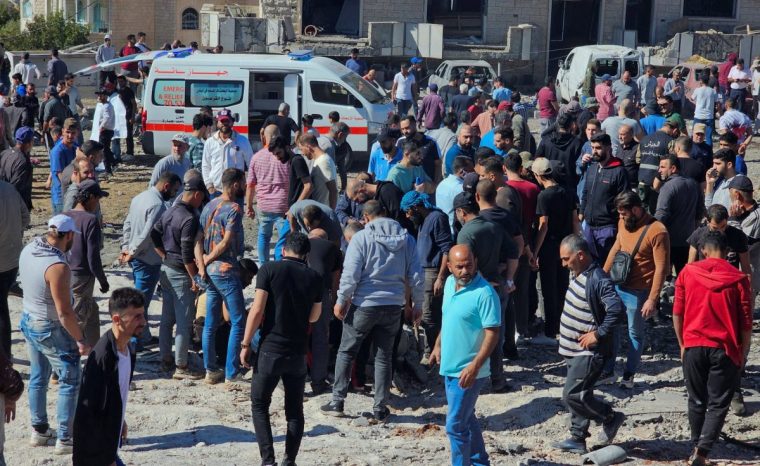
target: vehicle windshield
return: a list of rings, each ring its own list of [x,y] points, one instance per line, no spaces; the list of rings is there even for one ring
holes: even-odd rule
[[[341,76],[341,79],[347,86],[359,94],[371,104],[384,104],[388,102],[389,98],[381,94],[373,85],[366,81],[360,76],[353,72],[351,72]]]
[[[618,76],[619,59],[613,58],[604,58],[600,59],[596,59],[596,70],[595,72],[597,77],[600,77],[606,74],[608,74],[613,77]]]
[[[452,66],[451,76],[464,76],[467,69],[472,68],[476,71],[473,76],[476,80],[483,78],[489,79],[493,79],[490,71],[487,67],[481,66],[476,66],[472,67],[466,66]]]

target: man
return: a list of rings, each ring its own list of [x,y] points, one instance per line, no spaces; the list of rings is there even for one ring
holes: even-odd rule
[[[225,108],[216,113],[218,131],[205,141],[202,159],[202,168],[203,178],[210,195],[215,198],[221,194],[222,186],[222,176],[224,171],[230,168],[245,170],[246,162],[251,160],[253,153],[250,143],[246,137],[233,130],[234,123],[231,110]]]
[[[60,98],[56,86],[48,86],[46,90],[46,99],[40,107],[40,111],[42,123],[43,132],[47,133],[52,125],[51,122],[55,119],[59,124],[67,118],[67,108]]]
[[[583,109],[576,119],[579,128],[581,139],[584,143],[588,141],[586,137],[586,127],[588,122],[593,119],[595,120],[599,105],[595,98],[596,97],[589,97],[583,105]]]
[[[311,162],[312,168],[310,174],[310,179],[312,187],[310,198],[316,201],[329,206],[333,209],[336,208],[338,196],[337,181],[337,172],[335,164],[332,158],[319,147],[317,139],[313,134],[302,134],[298,140],[298,146],[302,155]],[[254,163],[250,165],[253,167]]]
[[[630,127],[633,131],[633,137],[639,140],[644,136],[644,132],[638,121],[633,117],[637,111],[632,100],[627,99],[619,100],[617,115],[609,117],[602,122],[601,129],[612,138],[613,148],[613,155],[620,158],[620,144],[617,136],[621,127],[625,125]]]
[[[600,83],[595,86],[595,97],[599,104],[599,109],[597,113],[597,119],[602,122],[610,116],[614,115],[614,107],[617,100],[612,90],[612,79],[609,74],[605,74],[600,78]]]
[[[447,276],[449,251],[453,245],[451,230],[447,215],[433,205],[430,198],[427,194],[410,191],[402,199],[401,208],[417,230],[417,238],[416,249],[424,275],[424,300],[422,308],[422,326],[425,331],[426,342],[425,355],[430,355],[440,330],[441,324],[442,294],[444,284]]]
[[[257,251],[260,265],[269,260],[270,243],[272,232],[275,227],[279,228],[281,223],[288,208],[288,199],[290,178],[289,150],[284,139],[278,135],[278,128],[274,125],[269,125],[265,131],[264,140],[265,146],[250,159],[250,168],[247,175],[246,208],[246,215],[251,218],[258,216],[258,224]],[[253,201],[256,197],[256,208],[258,212],[254,209]]]
[[[748,239],[750,266],[752,270],[751,280],[753,296],[760,292],[760,240],[760,210],[757,203],[753,198],[753,185],[749,177],[737,177],[732,182],[730,186],[731,197],[733,201],[729,211],[731,225],[741,229],[744,232]]]
[[[403,136],[397,140],[397,147],[403,147],[406,141],[413,141],[418,147],[421,152],[422,158],[422,167],[427,177],[433,181],[440,179],[441,167],[441,159],[439,149],[435,141],[423,133],[417,130],[417,121],[413,116],[409,115],[401,118],[400,123],[400,131]]]
[[[637,194],[629,190],[618,195],[614,200],[616,209],[620,217],[616,240],[604,264],[605,272],[610,273],[617,253],[622,251],[632,255],[630,268],[625,281],[615,282],[617,291],[626,309],[628,334],[630,343],[623,377],[620,383],[621,388],[632,389],[634,385],[634,378],[644,349],[645,329],[645,321],[656,313],[661,289],[670,270],[670,243],[668,231],[663,224],[644,211],[641,201]],[[614,372],[617,352],[620,340],[619,329],[613,331],[613,341],[610,354],[605,363],[599,383],[610,383],[615,381]]]
[[[146,304],[145,308],[146,320],[149,319],[148,312],[155,288],[160,278],[161,258],[154,250],[150,236],[154,226],[167,208],[170,200],[174,198],[179,190],[181,181],[177,175],[169,171],[160,176],[156,184],[132,199],[129,210],[123,225],[123,234],[120,246],[121,250],[120,257],[121,263],[129,264],[133,273],[134,287],[144,295]],[[148,324],[138,338],[137,347],[138,352],[144,350],[146,346],[156,344],[158,340],[151,336],[150,328]]]
[[[601,131],[601,122],[593,118],[587,121],[584,133],[586,141],[584,142],[582,147],[576,160],[576,175],[578,178],[578,185],[576,189],[576,194],[581,202],[583,199],[583,189],[585,185],[586,172],[588,167],[593,160],[591,144],[590,140],[593,136]]]
[[[400,72],[394,76],[391,92],[391,97],[396,107],[397,113],[402,116],[408,113],[417,97],[414,91],[416,82],[414,75],[409,70],[409,65],[403,62],[400,67]]]
[[[552,446],[561,450],[581,454],[586,453],[586,439],[589,435],[588,430],[592,420],[603,425],[597,440],[602,446],[612,442],[625,418],[624,413],[613,411],[609,404],[594,396],[593,389],[601,374],[605,358],[609,356],[613,343],[612,334],[614,329],[624,318],[624,306],[609,277],[595,262],[588,243],[581,236],[571,235],[564,238],[560,245],[560,257],[563,265],[573,273],[565,298],[560,327],[559,352],[567,364],[567,375],[563,392],[563,400],[571,414],[570,438]]]
[[[666,120],[659,130],[642,138],[639,145],[638,159],[639,163],[638,175],[637,179],[629,180],[630,185],[634,185],[638,180],[638,191],[641,198],[648,213],[652,214],[656,211],[657,199],[657,193],[655,189],[656,180],[658,176],[659,164],[660,159],[669,154],[672,142],[678,134],[678,126],[676,122],[671,120]]]
[[[193,129],[192,133],[188,140],[189,147],[187,153],[188,158],[191,162],[193,168],[201,170],[203,157],[204,143],[208,138],[213,125],[213,118],[205,114],[199,113],[194,116],[192,125]]]
[[[88,346],[94,346],[100,338],[100,324],[98,310],[98,306],[93,297],[93,293],[96,279],[100,285],[100,292],[107,293],[110,287],[103,266],[100,255],[100,251],[103,240],[100,222],[95,214],[99,208],[100,200],[109,194],[101,189],[97,182],[93,180],[84,180],[79,185],[79,189],[74,201],[74,208],[64,213],[74,221],[75,228],[80,232],[74,237],[74,241],[69,254],[68,261],[71,272],[71,286],[74,301],[73,305],[77,320]]]
[[[21,196],[28,210],[31,211],[32,207],[32,193],[33,171],[34,167],[31,161],[30,156],[34,143],[34,129],[27,127],[21,127],[15,133],[15,138],[16,144],[14,148],[7,149],[0,154],[0,181],[4,181],[13,185]]]
[[[536,157],[544,157],[551,161],[555,162],[556,167],[554,175],[559,182],[561,182],[568,192],[575,192],[577,184],[575,173],[576,159],[582,147],[581,141],[575,134],[577,131],[577,125],[575,120],[570,114],[563,114],[557,118],[556,124],[557,132],[553,133],[542,138],[536,151]]]
[[[275,125],[279,130],[279,134],[285,141],[287,146],[291,146],[291,141],[297,141],[300,134],[300,129],[298,125],[290,116],[290,105],[282,101],[278,108],[278,113],[275,115],[271,115],[266,118],[260,130],[260,136],[263,138],[264,129],[270,125]],[[294,138],[291,140],[291,132],[294,133]]]
[[[32,81],[32,77],[35,76],[37,80],[41,79],[42,75],[40,71],[36,65],[31,62],[29,52],[24,52],[22,59],[15,65],[13,73],[15,74],[17,73],[22,75],[21,82],[26,85],[30,84]]]
[[[47,64],[48,82],[48,86],[56,86],[60,81],[64,81],[67,73],[68,75],[68,69],[66,63],[59,58],[59,51],[55,48],[51,50],[51,57]]]
[[[732,265],[746,274],[751,276],[752,272],[748,251],[748,240],[746,235],[739,229],[728,224],[728,211],[724,206],[716,204],[707,209],[706,220],[707,218],[707,224],[700,227],[694,231],[687,241],[690,247],[689,251],[688,264],[705,258],[702,252],[702,246],[705,236],[711,231],[716,231],[725,235],[726,239],[726,254],[725,259]],[[744,181],[736,181],[734,186],[744,184]]]
[[[336,362],[332,401],[320,408],[324,413],[342,415],[347,394],[352,363],[363,341],[368,335],[372,335],[377,351],[375,356],[374,401],[372,417],[375,421],[385,422],[390,414],[387,404],[391,380],[391,366],[394,341],[401,325],[402,311],[406,304],[405,290],[411,290],[411,314],[405,318],[419,324],[424,300],[424,281],[414,240],[398,222],[384,217],[383,207],[376,201],[367,201],[364,212],[367,223],[364,229],[353,236],[347,249],[334,311],[335,317],[343,321],[343,331]]]
[[[505,81],[501,76],[497,76],[494,80],[494,88],[491,94],[493,99],[499,104],[504,101],[505,102],[511,102],[512,92],[510,89],[505,86]]]
[[[486,144],[485,145],[481,139],[481,147],[491,147],[497,155],[504,157],[513,149],[517,149],[515,146],[516,137],[512,128],[505,126],[496,126],[491,133],[493,137],[493,147]]]
[[[32,428],[30,442],[31,446],[43,446],[57,434],[50,428],[47,415],[47,391],[52,369],[58,376],[57,419],[58,423],[57,438],[54,453],[62,455],[71,454],[73,445],[71,428],[76,406],[76,397],[80,383],[80,356],[86,356],[90,350],[77,323],[77,318],[72,307],[71,272],[67,260],[67,253],[71,250],[77,230],[72,219],[64,215],[57,215],[48,220],[48,229],[45,235],[34,239],[22,250],[19,260],[19,275],[21,287],[25,290],[20,327],[26,341],[30,363],[29,401]]]
[[[622,125],[617,132],[618,137],[617,138],[619,149],[618,156],[622,161],[626,171],[629,180],[637,180],[638,176],[639,164],[637,158],[639,151],[639,144],[634,138],[634,132],[633,128],[627,125]],[[610,117],[605,121],[611,121]]]
[[[80,114],[79,110],[86,115],[87,113],[87,109],[81,99],[78,89],[75,84],[75,79],[74,74],[68,73],[65,76],[65,87],[61,94],[68,97],[68,106],[70,114],[73,117],[79,122]]]
[[[583,234],[595,258],[601,263],[605,262],[612,247],[617,233],[618,215],[615,206],[615,197],[629,189],[626,171],[621,160],[613,156],[610,136],[604,133],[599,133],[591,138],[593,164],[588,168],[581,204],[582,219],[585,225]]]
[[[474,157],[475,149],[473,140],[474,138],[473,130],[469,124],[461,124],[457,131],[457,144],[451,147],[444,157],[443,165],[444,167],[444,176],[448,176],[453,173],[452,166],[454,159],[460,156],[464,156],[469,158],[474,161]]]
[[[294,231],[288,237],[285,244],[283,261],[265,263],[258,272],[255,298],[247,319],[239,362],[246,367],[253,366],[255,373],[251,387],[252,418],[262,464],[276,464],[269,411],[272,395],[281,379],[285,392],[285,416],[288,424],[286,440],[284,465],[294,465],[304,431],[303,397],[306,374],[306,358],[309,324],[317,322],[322,311],[322,279],[319,274],[307,266],[306,259],[310,251],[310,244],[306,235]],[[259,354],[252,354],[251,346],[255,333],[260,328]],[[250,360],[251,356],[256,358],[255,362]]]
[[[385,216],[396,221],[400,224],[412,234],[414,234],[415,229],[413,224],[407,219],[405,213],[400,207],[401,201],[404,194],[396,185],[389,181],[382,181],[374,183],[369,183],[355,177],[347,186],[346,193],[350,200],[359,204],[364,204],[370,200],[375,200],[379,202],[385,214]]]
[[[207,309],[202,342],[206,373],[205,382],[212,385],[221,382],[223,378],[228,385],[240,382],[242,378],[239,362],[237,357],[244,329],[244,302],[241,284],[239,278],[239,258],[244,254],[243,219],[242,209],[236,200],[242,198],[245,193],[245,173],[238,169],[225,169],[222,178],[222,194],[204,207],[200,219],[200,224],[203,229],[203,252],[202,263],[205,268],[209,283],[207,293]],[[222,319],[222,302],[226,306],[232,326],[229,337],[226,362],[224,370],[218,367],[215,348],[216,329]]]
[[[703,208],[702,193],[696,182],[692,179],[681,175],[681,162],[683,158],[670,155],[660,160],[659,169],[659,177],[663,184],[660,189],[657,204],[657,208],[654,217],[666,226],[670,239],[670,260],[678,274],[687,262],[689,251],[688,239],[697,228],[703,216]]]
[[[479,215],[479,207],[476,196],[467,192],[458,194],[454,201],[454,207],[457,218],[463,226],[456,239],[458,245],[466,245],[475,257],[478,271],[488,283],[492,285],[498,296],[500,302],[499,313],[501,322],[506,311],[509,296],[515,289],[514,277],[520,252],[510,233],[500,225],[487,220]],[[496,393],[504,393],[511,390],[511,386],[506,382],[502,363],[504,341],[506,332],[505,326],[501,325],[498,336],[498,342],[490,361],[491,392]],[[492,205],[493,199],[488,198],[489,204]]]
[[[705,175],[706,168],[702,162],[691,157],[693,146],[692,140],[685,136],[680,136],[673,143],[670,156],[674,153],[678,159],[679,165],[678,171],[681,176],[693,180],[699,188],[700,195],[704,195]]]
[[[661,116],[665,118],[666,121],[673,121],[677,123],[678,129],[681,135],[688,136],[688,131],[684,120],[680,113],[676,112],[674,109],[674,102],[671,96],[664,95],[658,97],[657,100]]]
[[[746,151],[746,148],[752,140],[753,136],[752,121],[749,117],[737,109],[736,104],[730,100],[725,103],[725,111],[719,120],[719,126],[718,131],[722,137],[731,138],[732,150],[737,153],[736,168],[737,173],[745,175],[747,170],[743,155]]]
[[[432,181],[425,172],[422,166],[423,161],[421,148],[412,140],[406,140],[402,146],[403,154],[402,160],[391,169],[388,175],[388,180],[394,184],[404,193],[414,190],[421,192],[433,192],[434,188]]]
[[[61,178],[62,188],[64,189],[65,195],[69,195],[72,180],[72,176],[76,168],[77,160],[83,158],[88,160],[92,166],[92,171],[91,176],[86,176],[83,178],[91,178],[97,180],[97,175],[94,170],[102,163],[104,156],[104,148],[98,141],[89,140],[76,150],[76,156],[73,162],[65,167],[62,173]]]
[[[364,61],[359,58],[359,48],[352,48],[349,59],[345,62],[345,66],[356,73],[362,76],[366,73],[367,69],[367,65]]]
[[[428,87],[430,92],[423,98],[417,114],[417,121],[422,122],[427,131],[437,129],[441,126],[441,122],[446,115],[445,105],[443,99],[438,93],[438,85],[432,82]]]
[[[673,324],[679,344],[686,388],[689,396],[688,415],[691,432],[691,441],[695,447],[688,464],[700,466],[709,464],[707,458],[722,429],[734,392],[738,390],[741,370],[746,363],[751,343],[753,301],[748,277],[734,268],[725,260],[727,252],[726,237],[717,232],[710,232],[704,236],[701,246],[701,250],[704,260],[686,266],[676,281],[676,291],[673,309]]]
[[[19,264],[19,254],[23,246],[23,234],[30,222],[30,213],[20,195],[11,184],[0,180],[0,211],[3,221],[0,225],[0,344],[6,357],[11,358],[11,328],[10,311],[8,305],[8,296],[10,288],[15,285]]]
[[[470,106],[475,100],[474,98],[468,95],[469,87],[467,84],[464,83],[459,86],[459,93],[450,100],[451,112],[457,116],[459,123],[464,123],[459,120],[462,113],[467,111]]]
[[[556,345],[556,338],[560,331],[560,319],[562,312],[562,304],[560,299],[566,292],[569,285],[569,277],[567,271],[563,269],[559,254],[560,243],[567,235],[580,233],[574,194],[557,183],[553,176],[553,171],[548,159],[539,157],[532,165],[531,169],[543,190],[538,194],[536,209],[538,220],[538,228],[534,245],[533,265],[538,265],[541,284],[541,290],[544,302],[544,338],[534,337],[530,342]]]
[[[395,131],[383,129],[377,139],[378,146],[373,148],[371,152],[369,161],[368,172],[373,175],[376,181],[386,181],[391,168],[397,164],[403,158],[403,151],[401,147],[396,145],[397,139],[393,137]]]
[[[616,98],[617,102],[622,102],[629,99],[635,108],[641,100],[641,95],[637,83],[632,80],[630,71],[626,70],[623,73],[620,79],[614,82],[612,86],[612,90]]]
[[[336,214],[330,207],[313,200],[306,199],[298,202],[292,205],[287,213],[287,219],[290,226],[290,231],[301,231],[306,234],[315,229],[325,230],[328,240],[340,245],[340,239],[342,235],[341,226]]]
[[[555,85],[554,78],[550,76],[545,82],[545,86],[541,88],[537,94],[537,99],[539,111],[540,125],[540,130],[539,134],[541,134],[554,124],[558,114],[559,106],[555,93]]]
[[[189,148],[189,138],[185,135],[180,133],[173,136],[171,141],[172,145],[172,149],[170,154],[162,158],[155,164],[149,184],[149,186],[154,186],[162,174],[169,172],[176,174],[180,179],[184,178],[185,173],[192,167],[192,163],[185,155]]]
[[[135,89],[135,85],[127,82],[126,76],[122,74],[117,77],[117,93],[125,109],[126,131],[124,138],[126,142],[125,147],[127,155],[134,155],[134,121],[136,116],[137,108]],[[119,155],[121,153],[119,146]]]
[[[502,325],[498,296],[491,285],[477,270],[477,264],[473,252],[465,244],[452,247],[449,269],[452,274],[446,281],[443,300],[443,325],[430,357],[431,363],[440,362],[439,374],[444,377],[447,405],[446,430],[451,449],[451,460],[453,465],[478,464],[490,464],[483,439],[480,426],[475,414],[475,406],[479,393],[490,374],[490,367],[486,363],[498,344],[500,329]]]
[[[698,81],[698,87],[692,93],[690,99],[694,104],[695,108],[694,113],[694,124],[704,124],[706,128],[706,140],[712,143],[712,133],[714,129],[715,121],[715,105],[717,101],[718,95],[716,91],[708,86],[709,77],[703,74]]]
[[[112,150],[112,142],[116,125],[116,117],[114,108],[109,99],[109,91],[104,88],[95,92],[98,100],[98,107],[100,107],[99,116],[99,120],[93,122],[93,136],[97,134],[96,140],[104,147],[105,163],[106,173],[113,175],[113,168],[118,162]]]
[[[188,350],[192,336],[192,328],[195,312],[195,294],[198,290],[194,280],[200,271],[198,265],[202,260],[195,251],[199,222],[198,212],[206,198],[207,194],[201,178],[191,178],[185,181],[180,200],[166,210],[151,231],[151,239],[156,252],[162,259],[160,279],[162,294],[162,311],[159,335],[159,347],[163,370],[177,366],[172,377],[178,380],[188,379],[195,380],[200,379],[203,375],[189,367]],[[174,339],[175,352],[173,358],[171,353],[172,341],[172,330],[176,323],[176,335]]]
[[[719,91],[723,97],[724,104],[728,99],[730,90],[728,76],[735,65],[737,61],[737,54],[733,52],[729,52],[726,56],[726,61],[720,64],[718,70],[718,77]]]
[[[68,118],[64,121],[62,137],[55,145],[50,153],[51,189],[51,201],[54,213],[57,214],[63,212],[63,195],[61,179],[61,175],[65,167],[71,163],[75,157],[75,142],[79,131],[79,127],[76,121],[72,118]]]
[[[70,178],[70,182],[64,195],[64,211],[68,211],[74,209],[76,202],[76,197],[78,196],[80,188],[80,183],[88,179],[95,181],[95,168],[89,160],[86,157],[79,156],[72,162],[73,168]],[[99,204],[96,208],[96,214],[99,214],[100,209]]]
[[[708,141],[706,138],[706,134],[708,130],[707,124],[701,123],[697,123],[693,125],[692,134],[693,142],[690,157],[700,162],[703,166],[704,171],[705,171],[712,166],[713,149],[712,140]],[[705,182],[703,178],[700,183],[700,184]]]
[[[111,327],[98,341],[89,356],[83,370],[82,382],[76,407],[73,430],[74,437],[73,464],[79,466],[102,464],[123,464],[118,456],[118,448],[127,439],[127,425],[125,416],[130,384],[132,380],[136,359],[129,346],[130,339],[140,335],[147,323],[144,313],[146,305],[144,295],[134,288],[121,288],[113,291],[108,303]]]
[[[494,100],[490,99],[485,102],[485,110],[472,120],[471,126],[476,132],[478,136],[482,136],[489,132],[494,126],[494,120],[498,107],[498,103]]]
[[[657,78],[654,72],[654,67],[648,64],[645,68],[645,73],[638,78],[637,85],[640,91],[640,95],[641,99],[640,103],[643,108],[644,106],[643,112],[647,115],[651,115],[657,113],[657,104],[655,92],[657,85]]]
[[[455,97],[459,94],[460,76],[456,74],[452,73],[450,78],[448,84],[441,87],[438,93],[443,100],[444,106],[446,112],[451,112],[452,100]]]
[[[731,205],[731,201],[729,189],[729,185],[735,177],[741,177],[744,176],[736,172],[735,168],[737,155],[729,149],[720,149],[713,154],[713,167],[706,172],[705,197],[705,208],[709,208],[714,204],[719,204],[729,209]]]
[[[456,115],[452,113],[448,113],[442,121],[442,124],[440,128],[433,130],[426,130],[425,135],[434,140],[438,148],[441,159],[441,176],[445,177],[446,176],[443,170],[444,166],[443,159],[448,153],[451,148],[457,143],[457,130],[458,122]]]
[[[126,39],[127,41],[126,45],[122,47],[119,53],[119,57],[125,57],[139,53],[140,49],[135,46],[136,42],[136,38],[134,34],[129,34]],[[136,62],[127,62],[121,64],[121,70],[120,74],[135,78],[139,77],[139,63],[135,61]]]
[[[677,113],[682,113],[682,106],[685,95],[684,85],[681,79],[681,71],[677,67],[672,73],[671,77],[667,79],[664,85],[664,95],[670,96],[673,102],[673,111]]]
[[[454,159],[452,166],[452,174],[448,175],[436,188],[435,195],[436,206],[449,216],[449,223],[452,233],[454,230],[454,222],[456,219],[453,206],[453,201],[457,194],[463,192],[463,179],[466,174],[473,172],[473,163],[471,159],[464,156],[459,156]]]
[[[99,45],[97,50],[95,59],[97,64],[100,64],[111,60],[115,58],[115,50],[111,43],[112,38],[110,34],[106,34],[104,37],[104,43]],[[99,72],[99,78],[98,85],[101,86],[107,81],[115,85],[116,77],[115,72],[110,68],[105,68]]]
[[[353,158],[351,145],[347,143],[347,139],[352,129],[344,122],[338,121],[331,125],[330,129],[326,137],[319,136],[318,140],[320,148],[334,159],[341,182],[341,190],[345,190],[347,183],[347,171],[349,167],[347,165]]]
[[[752,83],[751,75],[749,71],[745,69],[743,58],[738,58],[735,65],[731,68],[727,77],[727,80],[730,85],[730,91],[728,100],[733,101],[734,107],[740,111],[743,111],[745,101],[747,94],[747,87]]]

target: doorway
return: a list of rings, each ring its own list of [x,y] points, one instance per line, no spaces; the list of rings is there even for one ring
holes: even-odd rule
[[[552,4],[550,34],[549,57],[549,74],[554,74],[558,68],[558,60],[566,56],[574,47],[591,44],[596,44],[598,40],[598,29],[601,0],[553,0]]]
[[[471,37],[481,38],[483,34],[483,28],[485,9],[485,0],[428,0],[427,17],[427,21],[431,23],[443,25],[443,34],[445,39],[461,39]]]
[[[652,13],[653,0],[628,0],[626,8],[626,19],[625,30],[637,30],[637,40],[638,44],[652,43],[651,33]]]
[[[361,1],[353,0],[303,0],[302,7],[302,28],[312,25],[317,27],[320,34],[341,34],[351,36],[358,36],[360,31],[360,15]]]

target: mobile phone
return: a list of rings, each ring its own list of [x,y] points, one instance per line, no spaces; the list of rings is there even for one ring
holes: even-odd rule
[[[717,169],[713,168],[710,172],[710,176],[716,178],[717,178],[719,174]]]

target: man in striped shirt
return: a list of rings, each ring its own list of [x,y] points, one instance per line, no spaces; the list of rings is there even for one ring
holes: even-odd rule
[[[580,235],[569,235],[562,240],[560,247],[560,256],[563,266],[573,272],[560,321],[560,339],[559,352],[565,359],[567,366],[567,376],[563,393],[563,400],[571,414],[571,437],[553,445],[558,449],[581,454],[586,453],[586,440],[591,420],[603,425],[597,439],[598,443],[605,445],[610,444],[625,419],[623,413],[614,411],[609,404],[594,396],[593,389],[602,371],[605,359],[611,352],[613,328],[622,322],[625,315],[625,309],[608,275],[594,262],[587,243]]]

